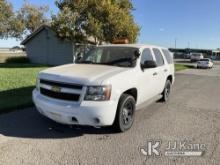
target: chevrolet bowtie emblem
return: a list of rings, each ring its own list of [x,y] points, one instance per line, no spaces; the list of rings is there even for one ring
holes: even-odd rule
[[[61,92],[61,88],[57,86],[52,86],[51,89],[53,92]]]

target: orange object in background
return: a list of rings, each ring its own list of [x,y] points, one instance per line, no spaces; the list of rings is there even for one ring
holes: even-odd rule
[[[129,42],[129,40],[127,39],[119,39],[115,40],[111,43],[116,44],[128,44]]]

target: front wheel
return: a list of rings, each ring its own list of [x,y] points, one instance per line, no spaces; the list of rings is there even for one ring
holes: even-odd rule
[[[116,130],[120,132],[124,132],[132,127],[134,121],[135,107],[136,103],[134,97],[130,95],[126,94],[122,94],[121,98],[120,98],[118,106],[116,115],[115,120],[113,125]]]
[[[167,80],[165,84],[165,85],[162,95],[161,101],[166,102],[168,101],[171,90],[171,81],[169,80]]]

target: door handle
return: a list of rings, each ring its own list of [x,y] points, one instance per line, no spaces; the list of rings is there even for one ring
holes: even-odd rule
[[[169,70],[165,69],[164,68],[164,72],[167,72]]]
[[[154,72],[153,75],[154,76],[158,75],[158,73],[156,72]]]

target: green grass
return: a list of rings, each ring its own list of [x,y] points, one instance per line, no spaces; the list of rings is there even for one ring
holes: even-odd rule
[[[25,64],[0,64],[0,113],[7,112],[17,109],[27,107],[33,105],[32,100],[32,91],[35,87],[36,77],[39,71],[43,70],[44,69],[48,67],[46,67],[41,65]]]
[[[181,64],[175,64],[175,71],[179,71],[187,69],[192,68],[192,66]]]

